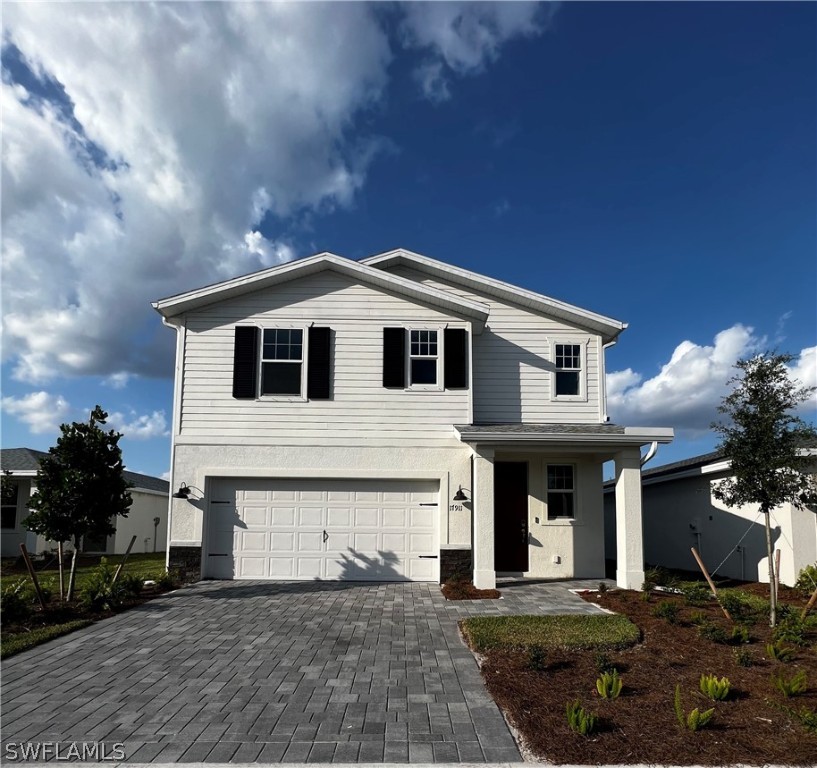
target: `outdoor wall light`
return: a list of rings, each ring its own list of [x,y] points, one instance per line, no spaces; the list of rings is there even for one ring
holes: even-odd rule
[[[460,485],[458,489],[453,498],[453,501],[457,501],[460,502],[468,500],[468,499],[461,485]]]
[[[172,494],[172,498],[185,499],[189,499],[190,494],[194,490],[199,492],[202,496],[204,495],[202,491],[194,486],[188,486],[186,483],[182,482],[178,490]]]

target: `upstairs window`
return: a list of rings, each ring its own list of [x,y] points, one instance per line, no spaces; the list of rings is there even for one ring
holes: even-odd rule
[[[556,343],[555,348],[555,364],[556,368],[555,381],[555,396],[580,396],[581,358],[581,346],[577,344],[570,344]]]
[[[438,381],[438,332],[434,330],[411,330],[409,355],[410,367],[410,386],[436,386]]]
[[[300,396],[302,392],[303,370],[303,329],[264,329],[261,362],[261,395],[285,395]]]
[[[549,520],[560,519],[575,519],[575,474],[573,465],[547,465],[547,511]]]
[[[2,504],[0,512],[0,528],[7,530],[16,530],[17,508],[19,487],[17,482],[5,476],[2,479]]]

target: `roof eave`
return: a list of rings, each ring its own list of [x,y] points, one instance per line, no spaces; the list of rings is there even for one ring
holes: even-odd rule
[[[586,434],[559,432],[523,433],[501,432],[470,432],[454,427],[455,434],[461,441],[470,444],[495,442],[514,443],[544,443],[548,444],[569,443],[593,443],[609,445],[619,444],[634,445],[643,445],[655,442],[668,445],[674,438],[674,430],[670,428],[647,428],[641,429],[626,427],[624,433],[590,433]]]

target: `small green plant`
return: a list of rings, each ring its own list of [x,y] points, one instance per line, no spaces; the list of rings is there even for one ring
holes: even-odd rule
[[[776,640],[766,645],[766,654],[771,659],[783,663],[789,663],[794,657],[794,649],[790,646],[786,645],[784,641],[780,640]]]
[[[799,615],[790,611],[786,611],[781,605],[781,611],[782,615],[777,625],[772,632],[772,639],[775,641],[787,642],[794,645],[802,647],[808,645],[807,635],[808,627],[806,622],[800,619]]]
[[[650,602],[651,597],[652,593],[652,586],[648,586],[646,581],[642,586],[642,590],[639,594],[640,601],[645,603]]]
[[[26,579],[21,579],[7,586],[0,594],[0,615],[3,624],[20,622],[28,618],[31,613],[31,601],[27,591],[27,584]]]
[[[729,695],[731,685],[729,679],[725,677],[718,678],[717,676],[710,674],[703,674],[700,679],[699,687],[702,693],[710,699],[714,701],[723,701],[727,699]]]
[[[601,594],[606,594],[609,590],[609,588],[606,582],[599,582],[598,587],[598,593]]]
[[[681,588],[684,599],[687,605],[699,607],[707,605],[709,601],[710,593],[708,589],[703,585],[699,583],[690,583]]]
[[[82,601],[85,606],[94,611],[114,610],[119,607],[126,596],[126,591],[121,581],[113,582],[114,571],[109,564],[106,557],[102,557],[99,564],[89,576],[82,593]]]
[[[817,712],[814,708],[802,707],[798,710],[789,709],[787,711],[801,723],[808,732],[815,734],[817,734]]]
[[[172,569],[163,571],[155,580],[157,585],[160,589],[169,590],[175,588],[177,585],[179,580],[177,572]]]
[[[600,673],[612,671],[617,668],[610,658],[609,655],[603,652],[599,652],[594,655],[594,663],[596,670]]]
[[[120,579],[123,591],[128,596],[136,598],[141,594],[144,584],[142,577],[135,574],[124,574]]]
[[[718,644],[728,644],[729,639],[725,631],[721,626],[709,622],[705,622],[698,627],[699,635],[703,638]]]
[[[566,714],[568,725],[574,732],[584,736],[590,735],[595,729],[597,725],[597,716],[584,708],[578,699],[570,702],[566,706]]]
[[[811,564],[800,570],[797,580],[794,587],[805,597],[809,597],[817,586],[817,564]]]
[[[613,669],[612,671],[604,671],[597,679],[596,684],[596,688],[601,698],[615,700],[620,694],[623,686],[623,682],[617,670]]]
[[[528,653],[528,660],[527,665],[529,669],[538,672],[544,672],[547,668],[547,652],[545,647],[539,644],[530,646]]]
[[[692,611],[689,616],[689,620],[693,625],[698,626],[704,625],[708,621],[705,613],[701,611]]]
[[[747,668],[753,666],[754,661],[751,653],[745,648],[736,648],[733,650],[735,661],[739,666]]]
[[[665,568],[659,566],[655,566],[645,570],[645,580],[651,583],[655,586],[660,586],[670,588],[678,588],[679,581],[677,577]]]
[[[742,625],[737,625],[732,628],[730,640],[733,645],[742,645],[750,643],[750,634],[748,628]]]
[[[694,732],[706,726],[712,720],[715,710],[712,708],[701,712],[696,706],[687,716],[683,709],[680,684],[677,684],[675,689],[674,706],[676,717],[681,727]]]
[[[662,618],[671,624],[677,624],[679,617],[679,606],[673,602],[662,600],[656,606],[653,610],[653,615],[658,618]]]
[[[801,670],[790,676],[785,675],[782,671],[772,675],[772,681],[775,687],[787,698],[804,693],[808,687],[806,674],[804,670]]]

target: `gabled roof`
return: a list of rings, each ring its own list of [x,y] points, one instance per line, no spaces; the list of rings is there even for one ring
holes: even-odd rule
[[[41,459],[50,455],[49,453],[29,448],[9,448],[0,450],[0,468],[4,471],[8,470],[12,475],[25,476],[34,476],[38,470]],[[165,493],[169,493],[169,484],[167,480],[125,470],[123,474],[126,480],[133,485],[134,489],[140,489]]]
[[[164,317],[172,317],[197,308],[327,270],[348,276],[354,280],[427,304],[475,321],[475,331],[481,331],[490,311],[487,305],[405,279],[355,261],[327,252],[305,258],[158,300],[151,305]]]
[[[560,319],[601,335],[605,342],[612,341],[626,328],[627,324],[513,285],[403,249],[397,249],[360,260],[360,264],[385,269],[400,264],[419,270],[428,274],[503,300],[509,301],[532,311]]]

